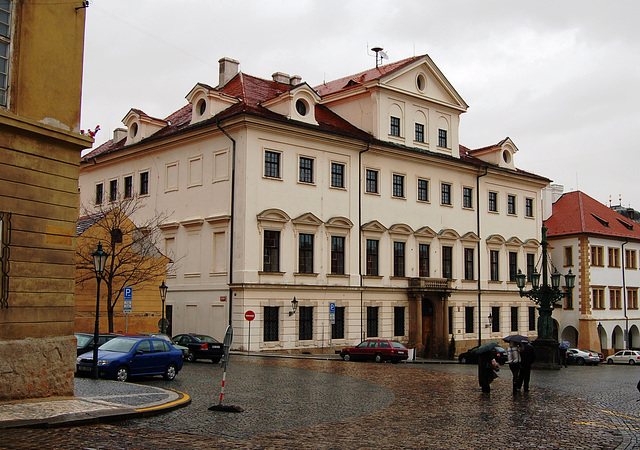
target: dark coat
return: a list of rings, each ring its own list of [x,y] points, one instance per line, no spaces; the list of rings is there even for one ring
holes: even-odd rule
[[[535,362],[536,356],[534,347],[529,343],[526,343],[521,351],[521,359],[522,365],[526,365],[530,366]]]

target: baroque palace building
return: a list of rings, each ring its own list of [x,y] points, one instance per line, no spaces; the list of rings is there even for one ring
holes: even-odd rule
[[[82,205],[114,201],[120,196],[141,196],[147,203],[147,215],[159,210],[172,215],[162,226],[165,254],[174,262],[167,274],[167,313],[173,333],[198,332],[222,338],[229,322],[234,328],[233,349],[260,351],[319,352],[376,336],[397,339],[429,356],[446,356],[453,336],[458,353],[488,339],[498,339],[515,332],[535,337],[536,311],[532,302],[519,296],[515,278],[518,268],[531,272],[539,256],[542,224],[541,191],[550,180],[515,168],[517,146],[508,138],[478,150],[459,145],[460,116],[469,107],[427,54],[388,64],[314,87],[295,77],[277,71],[269,81],[242,73],[236,60],[220,59],[218,86],[197,83],[186,96],[187,104],[164,119],[151,117],[139,109],[130,109],[112,139],[83,157],[79,174]],[[244,320],[247,310],[256,313],[254,322]]]
[[[39,397],[73,395],[76,349],[74,333],[75,233],[78,210],[78,176],[81,151],[91,146],[93,140],[81,134],[79,127],[84,39],[85,11],[81,2],[62,2],[58,0],[18,1],[0,0],[0,394],[0,400]]]

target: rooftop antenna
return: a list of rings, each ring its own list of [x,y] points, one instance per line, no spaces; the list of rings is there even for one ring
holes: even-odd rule
[[[383,59],[388,59],[388,55],[384,52],[382,47],[378,46],[374,46],[374,47],[370,49],[375,53],[376,63],[376,68],[378,68],[381,63],[382,63]]]

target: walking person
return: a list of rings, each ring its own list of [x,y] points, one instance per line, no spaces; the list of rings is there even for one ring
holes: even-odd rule
[[[490,384],[497,376],[496,371],[499,370],[499,365],[495,359],[495,351],[486,351],[478,354],[478,378],[479,384],[482,389],[482,392],[489,393],[490,391]]]
[[[509,367],[512,373],[513,394],[519,393],[518,382],[519,376],[521,368],[521,357],[519,348],[517,343],[512,341],[509,346],[507,350],[507,355]]]
[[[536,358],[535,351],[534,347],[530,343],[526,343],[520,344],[520,349],[519,347],[521,362],[520,367],[520,371],[517,384],[518,391],[522,386],[524,388],[524,392],[528,392],[529,390],[530,375],[531,367],[534,362]]]

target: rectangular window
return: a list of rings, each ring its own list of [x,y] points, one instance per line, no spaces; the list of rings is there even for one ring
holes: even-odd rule
[[[638,289],[636,288],[630,288],[628,289],[627,290],[627,301],[628,309],[638,309]]]
[[[601,246],[591,246],[591,266],[596,266],[603,267],[604,265],[604,248]]]
[[[528,308],[528,327],[529,331],[535,331],[536,327],[536,307],[531,306],[529,307]]]
[[[313,158],[301,157],[299,159],[299,181],[305,183],[314,183],[313,176]]]
[[[454,312],[454,310],[452,306],[449,306],[448,309],[448,334],[453,334]]]
[[[626,249],[625,252],[625,268],[628,269],[636,269],[637,267],[637,251],[633,249]]]
[[[498,210],[498,196],[497,192],[489,192],[488,195],[488,207],[489,211],[493,212],[497,212]]]
[[[264,170],[264,176],[272,178],[280,178],[280,158],[281,154],[277,152],[269,151],[265,151]]]
[[[301,233],[299,235],[299,264],[298,273],[313,273],[313,251],[314,235]]]
[[[516,252],[509,252],[509,281],[511,282],[515,282],[518,269],[518,257],[517,259],[518,253]]]
[[[451,184],[446,183],[442,183],[441,186],[441,204],[446,205],[450,205],[452,204],[451,195]]]
[[[447,144],[447,130],[439,129],[438,132],[438,146],[442,148],[448,148]]]
[[[345,325],[345,307],[335,307],[335,323],[331,325],[331,335],[332,339],[344,339],[345,335],[344,333]]]
[[[495,250],[490,250],[490,281],[499,281],[499,251]]]
[[[263,339],[265,342],[272,341],[279,341],[279,307],[273,307],[265,306],[263,309]]]
[[[9,282],[10,260],[9,262],[10,252],[9,248],[11,233],[11,212],[0,212],[0,308],[8,308],[9,304],[8,300],[9,296]]]
[[[142,195],[148,195],[149,193],[149,172],[142,172],[141,174],[140,172],[140,177],[139,194]]]
[[[442,246],[442,278],[453,279],[452,269],[453,265],[452,256],[452,252],[453,248],[450,246]]]
[[[131,198],[133,194],[133,191],[132,176],[128,176],[124,177],[124,185],[125,183],[124,196],[126,198]]]
[[[96,185],[96,189],[95,204],[97,205],[102,204],[103,200],[103,185],[104,184],[100,183]]]
[[[428,180],[424,179],[418,179],[418,191],[417,193],[418,201],[428,202]]]
[[[400,118],[391,116],[390,119],[390,135],[399,137],[400,135]]]
[[[622,309],[621,294],[621,289],[619,288],[609,288],[610,298],[610,309],[613,310],[617,310]]]
[[[268,272],[279,272],[279,249],[280,231],[264,230],[264,256],[263,271]]]
[[[613,267],[618,268],[620,267],[620,250],[619,248],[615,248],[609,247],[608,250],[608,255],[609,259],[608,263],[609,267]]]
[[[534,216],[533,199],[531,198],[526,198],[525,201],[525,213],[526,217],[532,217]]]
[[[393,180],[392,193],[393,197],[404,198],[404,183],[405,177],[402,175],[397,174],[393,174]]]
[[[604,288],[599,287],[595,287],[593,288],[592,289],[592,295],[593,309],[604,309],[605,307],[604,292]]]
[[[394,242],[394,277],[405,277],[405,242]]]
[[[473,189],[469,187],[463,187],[463,208],[473,208]]]
[[[7,92],[9,84],[9,68],[10,62],[9,58],[10,54],[11,22],[11,2],[7,0],[2,0],[0,3],[0,106],[7,106]]]
[[[302,306],[298,308],[299,314],[299,340],[313,340],[313,307],[308,307]]]
[[[511,331],[513,332],[518,331],[518,307],[511,307]]]
[[[110,187],[109,194],[109,201],[112,202],[116,201],[118,196],[118,184],[117,180],[111,180],[110,182],[109,189]]]
[[[564,266],[567,267],[572,267],[573,265],[573,250],[572,246],[568,246],[564,247]]]
[[[535,270],[535,254],[531,253],[527,253],[526,255],[526,259],[527,269],[526,267],[527,281],[531,283],[531,277]]]
[[[331,236],[331,274],[339,275],[343,275],[345,273],[345,269],[344,265],[345,261],[345,237],[339,236]]]
[[[571,310],[573,309],[573,298],[572,294],[566,297],[565,298],[564,309]]]
[[[514,195],[508,195],[507,198],[507,211],[509,215],[515,215],[516,213],[516,196]]]
[[[367,193],[371,193],[378,194],[378,171],[369,169],[366,169],[366,184],[365,189]]]
[[[465,307],[465,333],[473,333],[474,331],[474,307]]]
[[[491,331],[494,332],[500,332],[500,307],[492,307],[491,316]]]
[[[394,307],[394,337],[403,337],[405,334],[405,307]]]
[[[419,277],[429,277],[430,271],[429,254],[430,250],[430,246],[427,244],[419,244]]]
[[[367,331],[367,337],[378,337],[378,313],[379,307],[367,307],[367,317],[366,321]]]
[[[474,248],[464,248],[464,280],[474,280]]]
[[[338,163],[331,163],[331,186],[337,188],[344,188],[345,186],[344,178],[345,172],[345,165]]]
[[[423,143],[424,141],[424,125],[416,122],[415,127],[415,141]]]
[[[379,241],[377,240],[367,239],[366,252],[366,275],[371,276],[378,276],[378,249]]]

